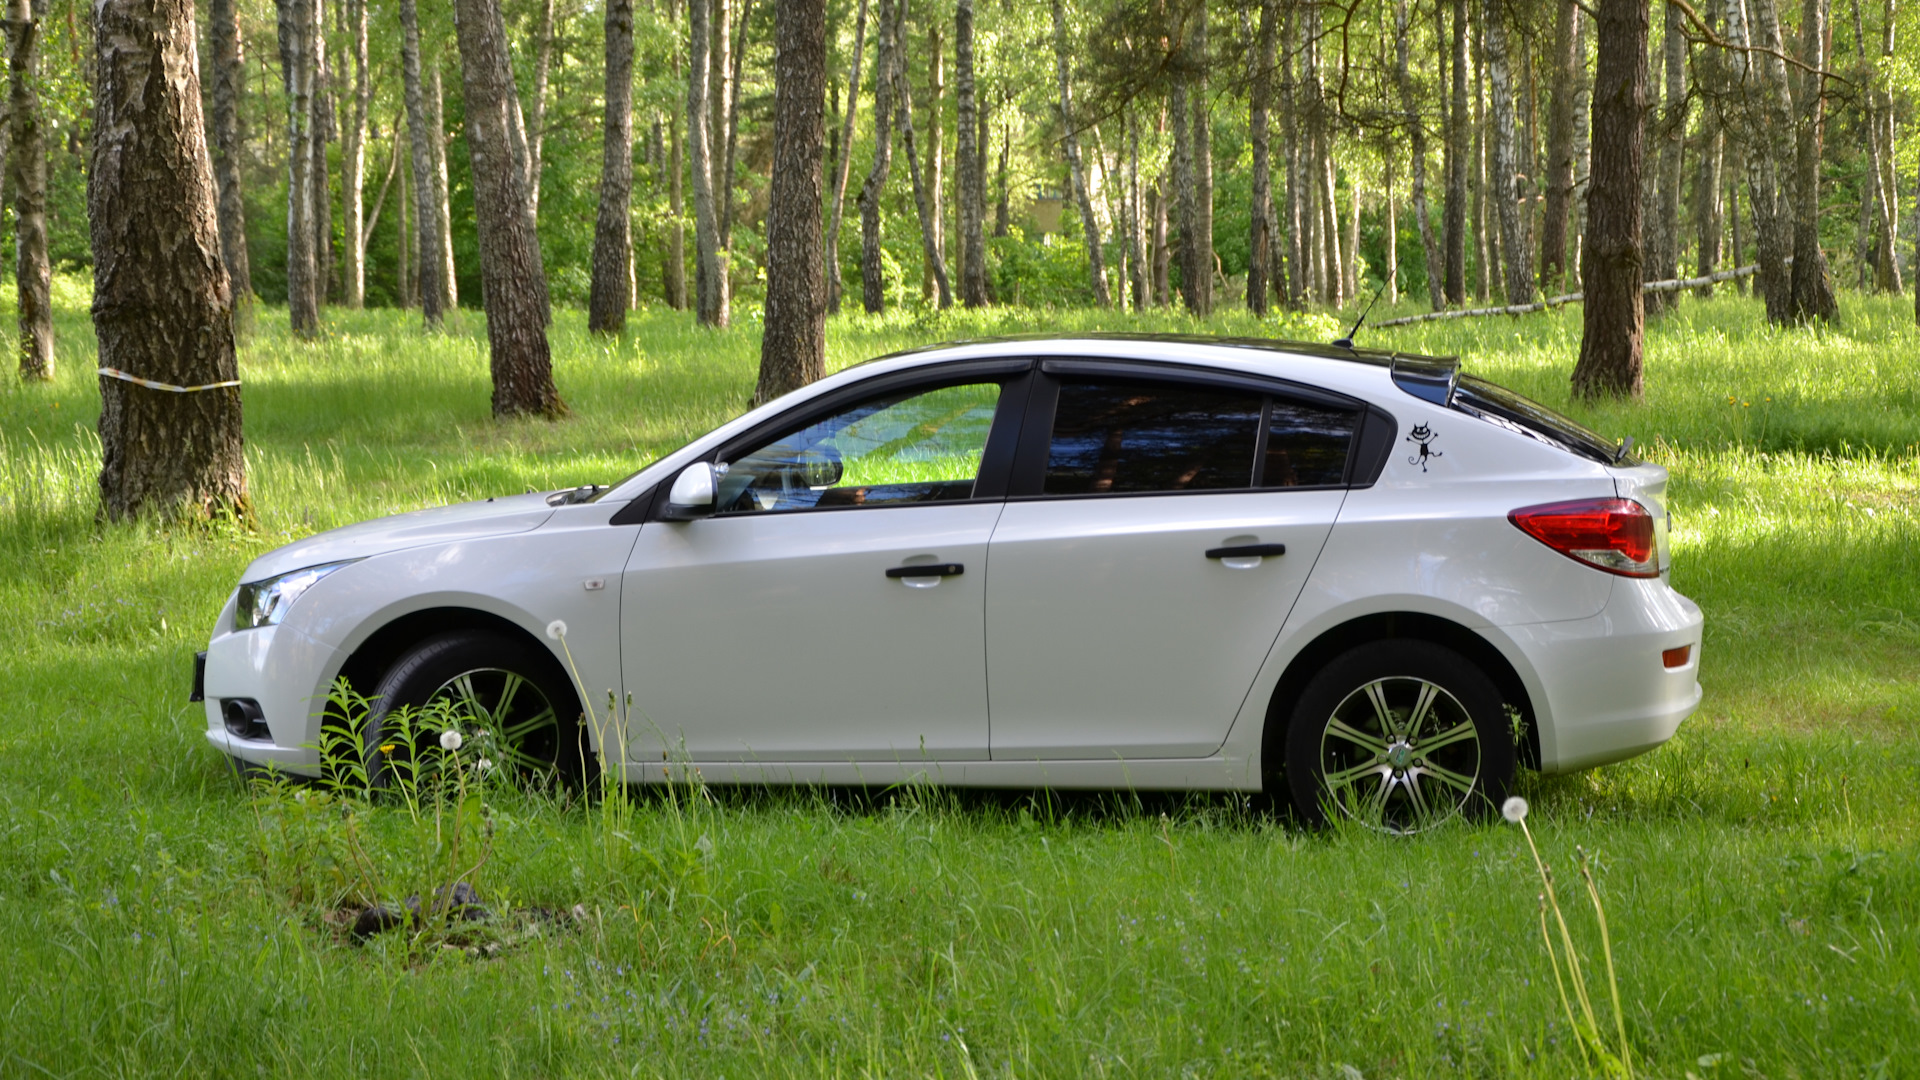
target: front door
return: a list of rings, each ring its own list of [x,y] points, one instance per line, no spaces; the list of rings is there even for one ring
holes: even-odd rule
[[[1004,503],[976,495],[975,484],[1002,387],[996,381],[894,391],[858,402],[733,454],[720,480],[714,516],[690,522],[648,522],[639,537],[623,581],[621,643],[625,680],[635,702],[627,740],[635,760],[658,760],[662,751],[706,761],[929,761],[983,759],[988,751],[983,625],[987,541]]]
[[[1324,543],[1344,498],[1345,465],[1357,413],[1341,407],[1241,386],[1167,382],[1148,377],[1063,374],[1036,387],[1030,423],[1046,424],[1045,396],[1056,397],[1046,438],[1024,438],[1013,491],[990,544],[987,618],[992,757],[998,760],[1202,757],[1214,752],[1222,742]]]

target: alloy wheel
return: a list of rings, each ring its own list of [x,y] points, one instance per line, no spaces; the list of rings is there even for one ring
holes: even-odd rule
[[[1370,680],[1346,696],[1328,717],[1320,738],[1319,761],[1326,799],[1345,816],[1394,834],[1427,830],[1463,812],[1480,793],[1482,750],[1478,731],[1469,712],[1451,692],[1435,682],[1409,675]]]

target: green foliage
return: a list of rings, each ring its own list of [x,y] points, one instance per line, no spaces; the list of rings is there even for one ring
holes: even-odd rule
[[[8,1002],[0,1074],[405,1075],[1175,1075],[1579,1075],[1582,1060],[1540,951],[1537,872],[1517,829],[1461,825],[1397,841],[1349,830],[1307,835],[1235,798],[898,791],[865,793],[707,790],[682,770],[675,788],[575,802],[493,788],[463,822],[489,907],[584,908],[586,919],[471,939],[401,934],[353,946],[338,926],[342,907],[376,895],[394,903],[449,876],[431,831],[433,787],[416,818],[401,801],[312,789],[243,790],[205,743],[203,707],[184,702],[192,655],[249,560],[278,544],[373,515],[498,493],[614,479],[746,408],[754,383],[758,331],[700,332],[685,313],[642,310],[618,340],[590,339],[578,311],[556,310],[556,378],[574,413],[564,422],[490,420],[483,321],[467,311],[430,336],[406,313],[328,311],[319,342],[291,341],[282,309],[263,308],[242,358],[254,527],[96,526],[97,402],[84,290],[61,278],[55,292],[63,363],[53,383],[0,388],[0,743],[0,999]],[[1847,296],[1844,325],[1821,333],[1765,328],[1755,301],[1724,290],[1649,327],[1647,401],[1587,408],[1567,399],[1579,312],[1361,332],[1372,345],[1466,355],[1469,367],[1637,443],[1673,471],[1675,584],[1706,608],[1702,711],[1661,751],[1587,774],[1522,780],[1544,855],[1594,851],[1636,1075],[1897,1075],[1920,1046],[1909,988],[1920,982],[1920,795],[1904,748],[1920,729],[1920,341],[1904,301]],[[906,308],[829,324],[829,367],[937,340],[1028,330],[1180,330],[1331,338],[1332,318],[1014,309],[944,312]],[[1569,916],[1571,942],[1597,989],[1605,961],[1595,925]]]

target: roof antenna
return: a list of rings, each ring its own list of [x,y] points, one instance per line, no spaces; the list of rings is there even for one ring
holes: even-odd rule
[[[1383,278],[1375,294],[1354,324],[1346,336],[1332,342],[1332,347],[1346,348],[1351,350],[1355,348],[1353,338],[1361,328],[1372,307],[1384,290],[1386,282]]]

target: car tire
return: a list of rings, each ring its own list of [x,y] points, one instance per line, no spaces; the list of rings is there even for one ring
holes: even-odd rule
[[[1483,817],[1504,800],[1515,777],[1516,761],[1514,742],[1501,695],[1485,673],[1452,649],[1417,639],[1387,639],[1361,645],[1333,659],[1307,684],[1295,704],[1285,735],[1285,776],[1295,809],[1309,823],[1322,826],[1338,815],[1387,832],[1406,833],[1431,828],[1457,816]]]
[[[368,782],[377,789],[389,786],[395,778],[390,764],[396,754],[435,752],[437,732],[416,732],[414,747],[397,747],[390,716],[402,707],[424,712],[437,701],[444,701],[454,710],[463,738],[462,751],[472,764],[487,759],[516,781],[528,786],[577,786],[587,778],[591,759],[578,701],[567,675],[550,654],[487,631],[460,630],[439,634],[421,641],[394,661],[373,693],[362,744]]]

